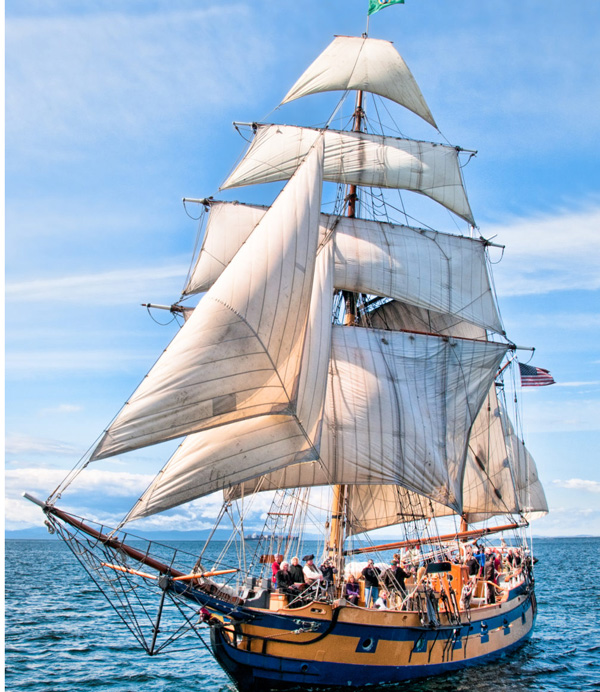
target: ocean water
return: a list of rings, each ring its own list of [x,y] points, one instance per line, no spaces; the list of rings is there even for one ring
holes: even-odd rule
[[[8,540],[5,549],[6,599],[6,690],[38,692],[85,692],[89,690],[117,692],[216,692],[235,691],[234,686],[195,636],[184,637],[158,656],[150,657],[143,651],[65,545],[59,540],[22,541]],[[575,538],[571,539],[537,539],[533,548],[540,562],[536,565],[536,592],[540,608],[533,637],[516,652],[489,665],[473,667],[457,673],[381,689],[415,692],[590,692],[600,689],[600,538]]]

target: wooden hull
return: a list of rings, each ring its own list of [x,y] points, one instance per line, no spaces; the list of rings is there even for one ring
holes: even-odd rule
[[[533,590],[523,585],[510,593],[505,602],[472,610],[469,615],[462,613],[460,622],[443,622],[437,627],[422,627],[417,613],[373,610],[343,606],[336,608],[317,602],[294,610],[271,611],[252,609],[252,620],[225,620],[225,625],[211,628],[211,643],[215,658],[243,691],[305,687],[330,688],[395,683],[416,678],[450,672],[471,665],[483,663],[517,647],[529,637],[534,625],[536,608]]]

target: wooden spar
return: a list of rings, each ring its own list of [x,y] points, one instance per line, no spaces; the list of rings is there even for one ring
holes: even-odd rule
[[[204,577],[208,577],[217,576],[225,574],[229,574],[238,572],[240,570],[237,568],[230,569],[216,570],[206,572],[198,573],[194,573],[176,577],[172,581],[182,581],[196,579]]]
[[[341,553],[343,545],[343,524],[345,497],[345,492],[346,486],[342,485],[333,485],[332,512],[329,545],[329,557],[333,559],[337,560]]]
[[[135,560],[156,570],[162,574],[168,574],[175,577],[184,575],[184,573],[154,559],[142,552],[137,550],[118,540],[110,537],[89,526],[82,521],[53,506],[45,505],[44,508],[45,513],[52,514],[66,523],[78,529],[109,547],[119,550]]]
[[[363,100],[363,93],[360,89],[357,93],[356,106],[354,114],[354,121],[353,132],[360,132],[362,127],[362,120],[363,110],[362,106]],[[347,216],[352,218],[356,216],[357,186],[352,184],[349,188]]]
[[[101,566],[107,567],[113,569],[113,570],[135,575],[150,579],[156,580],[157,578],[156,576],[121,566],[103,562],[101,562]]]
[[[222,575],[227,574],[235,573],[239,571],[236,567],[231,569],[215,570],[206,572],[189,574],[176,577],[172,581],[182,581]],[[100,565],[110,568],[114,570],[136,575],[145,578],[156,580],[158,577],[146,573],[121,566],[103,562]]]
[[[526,523],[515,523],[496,527],[483,528],[461,531],[455,533],[430,537],[424,537],[420,539],[413,539],[392,543],[344,551],[344,555],[349,555],[369,553],[378,551],[399,549],[405,547],[413,547],[419,545],[447,542],[464,538],[476,538],[504,531],[523,527],[529,525]]]

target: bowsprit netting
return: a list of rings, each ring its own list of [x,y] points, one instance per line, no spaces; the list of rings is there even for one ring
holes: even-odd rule
[[[196,570],[203,571],[193,554],[155,542],[125,534],[104,534],[105,527],[99,525],[98,533],[104,538],[90,536],[79,528],[65,525],[52,515],[47,514],[47,527],[59,535],[92,579],[118,616],[131,632],[142,648],[150,655],[157,655],[176,642],[184,648],[192,648],[198,636],[205,646],[201,631],[204,626],[199,606],[169,588],[172,578],[182,573],[191,564],[196,563]],[[120,547],[127,536],[131,545],[148,560],[164,566],[164,573],[150,567],[152,574],[145,566],[134,560]]]

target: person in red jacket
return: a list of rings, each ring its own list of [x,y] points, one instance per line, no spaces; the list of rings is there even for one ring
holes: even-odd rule
[[[272,564],[272,580],[275,585],[276,581],[276,577],[277,573],[280,569],[281,562],[283,561],[284,557],[283,555],[279,554],[275,556],[275,560]]]

